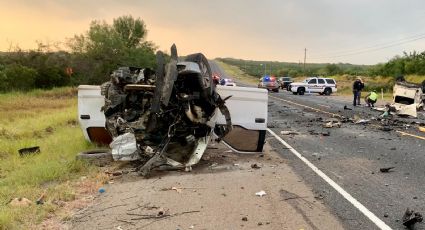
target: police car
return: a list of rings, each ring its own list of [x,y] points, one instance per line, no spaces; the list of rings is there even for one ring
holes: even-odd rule
[[[258,85],[258,88],[263,88],[269,90],[267,91],[279,92],[279,88],[280,86],[275,76],[269,76],[267,75],[261,78],[260,77],[260,81]]]
[[[302,95],[307,92],[308,93],[318,93],[321,95],[330,95],[333,93],[337,92],[337,85],[335,80],[331,78],[319,78],[316,77],[312,78],[308,78],[306,79],[302,82],[295,82],[290,84],[290,90],[293,94],[298,95],[296,94]]]

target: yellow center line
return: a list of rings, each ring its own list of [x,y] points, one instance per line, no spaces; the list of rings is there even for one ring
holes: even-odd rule
[[[424,140],[425,140],[425,137],[412,134],[396,130],[396,132],[401,134],[403,136],[409,136]]]
[[[295,102],[272,96],[269,95],[271,98],[282,101],[292,104],[302,107],[310,109],[314,111],[319,112],[326,114],[331,115],[334,117],[338,117],[342,118],[343,116],[333,113],[321,110],[316,108],[301,104]],[[396,130],[394,131],[404,136],[409,136],[417,138],[423,140],[425,140],[425,137],[412,134],[401,131]],[[374,125],[373,126],[377,127],[379,126]]]

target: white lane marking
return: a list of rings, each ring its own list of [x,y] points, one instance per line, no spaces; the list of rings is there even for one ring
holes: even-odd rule
[[[379,228],[383,230],[391,230],[391,228],[387,225],[380,219],[363,205],[353,197],[340,186],[325,174],[313,164],[303,156],[296,150],[275,133],[267,127],[267,131],[275,137],[279,141],[289,150],[302,161],[310,168],[319,176],[324,180],[339,193],[356,208],[361,212],[368,218]]]

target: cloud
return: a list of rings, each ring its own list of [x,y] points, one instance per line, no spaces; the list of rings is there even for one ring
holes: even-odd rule
[[[164,0],[146,0],[142,1],[130,0],[115,1],[111,0],[96,1],[80,0],[69,1],[65,0],[50,1],[34,0],[19,0],[0,4],[1,9],[8,9],[0,18],[0,29],[7,35],[0,38],[0,48],[4,49],[7,40],[18,42],[29,46],[35,39],[47,39],[60,40],[86,31],[91,20],[102,19],[111,22],[113,18],[130,14],[145,21],[149,30],[148,39],[153,41],[165,50],[175,41],[181,54],[203,51],[208,57],[220,57],[229,56],[249,59],[291,61],[297,62],[303,58],[304,48],[308,49],[308,57],[318,56],[323,53],[360,48],[392,41],[419,33],[418,28],[424,28],[425,24],[424,16],[425,6],[420,0],[403,1],[399,0],[377,0],[373,1],[359,0],[344,1],[332,0],[266,0],[262,1],[250,0],[215,1],[195,0],[168,1]],[[423,49],[425,42],[421,40],[416,42],[369,53],[335,58],[329,57],[310,61],[323,62],[346,62],[371,64],[384,61],[405,50],[410,51]]]

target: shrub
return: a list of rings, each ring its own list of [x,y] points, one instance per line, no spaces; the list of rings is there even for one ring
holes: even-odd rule
[[[1,71],[0,78],[0,88],[2,91],[11,90],[22,90],[26,91],[32,89],[35,85],[35,81],[38,75],[37,71],[31,68],[27,67],[17,64],[12,64],[5,67],[4,71]]]

